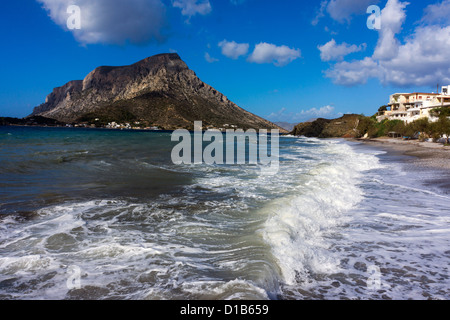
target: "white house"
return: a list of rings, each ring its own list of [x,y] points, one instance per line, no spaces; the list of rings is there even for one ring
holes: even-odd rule
[[[421,92],[409,93],[398,93],[391,95],[387,110],[379,112],[377,118],[381,123],[384,119],[395,120],[401,120],[408,124],[422,118],[427,118],[433,122],[439,120],[435,117],[431,116],[430,111],[440,107],[450,107],[450,85],[442,87],[441,93],[425,93]]]

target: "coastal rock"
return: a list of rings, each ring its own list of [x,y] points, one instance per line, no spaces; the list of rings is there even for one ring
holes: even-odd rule
[[[351,138],[356,137],[358,133],[356,129],[357,129],[360,119],[361,115],[351,114],[347,114],[340,118],[332,120],[326,119],[321,118],[311,122],[301,123],[295,127],[291,133],[292,135],[309,137],[328,138],[342,138],[340,137]]]
[[[133,121],[170,130],[180,128],[193,129],[193,121],[202,121],[206,127],[224,128],[225,124],[232,125],[244,129],[281,129],[274,124],[240,108],[221,93],[200,80],[196,75],[176,53],[171,54],[162,54],[147,58],[130,66],[114,67],[105,66],[97,68],[88,74],[83,81],[72,81],[61,87],[55,89],[47,98],[45,103],[35,108],[31,116],[38,115],[68,123],[91,122],[95,120],[102,124],[113,122]]]
[[[331,121],[326,119],[325,119],[320,118],[316,120],[311,122],[301,123],[296,126],[293,131],[292,134],[297,136],[314,137],[320,137],[325,128]]]
[[[24,119],[15,118],[7,117],[0,117],[0,126],[46,126],[50,127],[65,126],[66,124],[58,121],[54,119],[51,119],[40,116],[32,116]]]

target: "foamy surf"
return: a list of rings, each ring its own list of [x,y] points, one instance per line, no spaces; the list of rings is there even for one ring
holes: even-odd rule
[[[269,217],[262,231],[264,238],[271,247],[272,251],[278,262],[284,282],[289,285],[300,284],[304,285],[311,282],[311,274],[318,275],[336,273],[340,270],[340,259],[334,255],[330,249],[332,242],[328,239],[340,231],[339,227],[351,219],[348,215],[349,210],[355,207],[361,200],[363,196],[363,191],[358,185],[364,171],[381,167],[376,156],[355,153],[351,147],[343,143],[329,142],[322,142],[320,148],[314,149],[315,164],[300,180],[295,195],[275,200],[263,210],[268,211]]]

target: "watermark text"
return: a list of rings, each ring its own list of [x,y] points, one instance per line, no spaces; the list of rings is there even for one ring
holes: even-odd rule
[[[367,10],[367,14],[371,14],[370,15],[367,20],[367,27],[371,30],[381,30],[381,10],[379,6],[375,5],[370,5]]]
[[[70,30],[80,30],[81,28],[81,10],[79,6],[76,5],[72,5],[67,8],[67,14],[71,15],[68,17],[67,22],[67,28]]]
[[[202,121],[197,121],[194,125],[194,131],[193,135],[187,130],[181,129],[173,132],[172,137],[172,142],[179,142],[173,149],[171,154],[172,162],[177,165],[185,164],[228,165],[252,165],[257,166],[261,169],[261,173],[265,175],[273,175],[279,172],[279,130],[271,130],[270,134],[267,130],[259,130],[259,132],[253,129],[245,131],[241,129],[235,130],[227,129],[225,133],[218,130],[212,130],[202,131]]]

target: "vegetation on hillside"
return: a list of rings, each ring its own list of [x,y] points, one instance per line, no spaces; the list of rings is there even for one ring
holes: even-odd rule
[[[332,120],[320,118],[316,120],[311,122],[301,123],[297,125],[291,133],[292,135],[309,137],[328,138],[341,137],[350,138],[354,138],[357,136],[357,132],[356,128],[361,118],[364,118],[364,116],[353,114],[346,114],[340,118]]]
[[[417,138],[421,140],[425,140],[431,138],[436,141],[445,136],[447,137],[447,143],[450,143],[450,108],[437,108],[432,111],[432,115],[440,119],[436,122],[430,122],[428,118],[423,118],[408,124],[400,120],[385,120],[381,122],[377,121],[376,116],[368,117],[361,117],[358,127],[359,136],[363,137],[367,135],[369,138],[373,138],[385,136],[389,136],[391,134],[401,135],[402,137],[413,138]]]
[[[112,122],[121,123],[132,123],[138,120],[136,116],[125,108],[119,107],[110,107],[107,112],[103,109],[93,112],[88,113],[77,119],[76,123],[85,123],[94,124],[99,127],[105,126]]]

